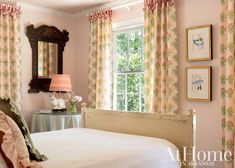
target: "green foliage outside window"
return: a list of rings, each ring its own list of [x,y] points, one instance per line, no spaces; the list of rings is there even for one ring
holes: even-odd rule
[[[120,32],[114,32],[115,39],[114,44],[115,44],[114,49],[114,54],[116,66],[116,71],[115,75],[116,81],[116,88],[115,92],[116,100],[116,110],[139,111],[145,111],[144,100],[144,92],[143,94],[144,86],[144,79],[143,68],[144,70],[143,61],[143,28],[136,28],[138,29],[124,31]]]

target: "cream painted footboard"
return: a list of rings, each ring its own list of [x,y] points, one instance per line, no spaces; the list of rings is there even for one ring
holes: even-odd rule
[[[94,109],[86,108],[86,104],[83,102],[82,109],[82,117],[81,126],[85,128],[92,128],[97,129],[114,132],[131,134],[161,138],[163,138],[171,142],[176,145],[179,149],[182,156],[182,151],[183,147],[192,148],[190,147],[195,146],[195,133],[194,135],[195,129],[195,118],[193,114],[185,115],[167,115],[151,113],[135,112],[128,112],[109,110]],[[188,161],[192,159],[187,158]],[[191,152],[190,148],[188,152]]]

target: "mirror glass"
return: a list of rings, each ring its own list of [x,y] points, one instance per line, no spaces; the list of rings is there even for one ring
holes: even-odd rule
[[[45,92],[49,92],[50,82],[51,84],[51,78],[53,74],[63,74],[63,52],[67,41],[69,41],[69,33],[65,30],[61,31],[57,28],[53,26],[42,25],[36,28],[31,24],[26,27],[26,34],[29,40],[32,51],[32,78],[29,84],[30,88],[28,91],[30,93],[37,93],[41,91]]]
[[[50,77],[54,74],[57,74],[58,70],[57,68],[58,62],[58,44],[56,43],[47,42],[43,41],[38,41],[38,77],[41,78],[52,78]]]

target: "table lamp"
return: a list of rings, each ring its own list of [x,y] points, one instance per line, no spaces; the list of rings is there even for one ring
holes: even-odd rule
[[[63,92],[71,92],[72,90],[71,80],[69,75],[65,74],[54,74],[52,77],[52,78],[49,89],[50,91],[62,93]],[[66,107],[65,102],[63,98],[56,98],[58,97],[54,96],[55,95],[51,96],[51,104],[54,106],[52,111],[55,112],[64,112],[66,111]]]

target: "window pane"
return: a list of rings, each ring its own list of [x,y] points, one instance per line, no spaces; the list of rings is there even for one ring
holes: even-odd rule
[[[141,31],[142,30],[135,30],[137,31],[133,31],[129,32],[129,63],[128,67],[129,71],[138,71],[143,70],[143,66],[142,51],[142,45],[143,37]]]
[[[128,44],[127,33],[121,33],[117,35],[116,38],[117,41],[116,42],[117,61],[117,71],[120,72],[126,71],[127,63],[128,46]]]
[[[141,94],[141,111],[144,112],[145,110],[145,105],[144,94]]]
[[[129,71],[139,71],[143,70],[143,68],[142,57],[140,53],[135,53],[137,54],[133,54],[129,56],[129,63],[128,67]]]
[[[116,106],[117,110],[125,110],[125,95],[123,94],[118,94],[117,96],[117,100],[116,104],[117,102]]]
[[[126,70],[127,65],[127,61],[126,56],[124,56],[118,55],[117,58],[117,72],[125,72]]]
[[[127,106],[127,110],[130,111],[139,111],[139,95],[135,94],[128,94],[127,99],[127,104],[128,102]]]
[[[117,93],[125,93],[125,76],[127,75],[123,74],[119,74],[118,76],[117,74]]]
[[[140,78],[141,86],[141,93],[144,93],[144,74],[140,74]]]
[[[127,79],[127,93],[139,93],[139,74],[128,74]]]
[[[141,53],[142,49],[142,42],[143,38],[142,35],[141,30],[137,30],[133,31],[130,31],[129,34],[129,52],[132,56],[132,54]]]

